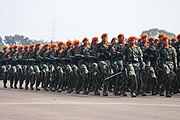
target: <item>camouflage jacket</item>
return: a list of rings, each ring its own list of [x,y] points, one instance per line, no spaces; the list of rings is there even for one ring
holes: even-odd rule
[[[126,64],[138,63],[142,64],[143,62],[143,54],[140,47],[135,45],[134,48],[133,48],[128,45],[128,46],[125,47],[124,54],[124,60]]]
[[[177,54],[175,48],[170,45],[169,44],[168,48],[164,47],[164,46],[159,50],[158,57],[158,63],[162,64],[166,64],[173,63],[175,70],[177,67]]]

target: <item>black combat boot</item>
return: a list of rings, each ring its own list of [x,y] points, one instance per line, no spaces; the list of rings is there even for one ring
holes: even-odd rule
[[[6,84],[4,84],[4,88],[7,88]]]
[[[166,91],[166,97],[171,97],[170,93],[168,92],[170,91]]]
[[[108,96],[107,90],[107,86],[105,84],[103,87],[103,96]]]
[[[134,93],[131,93],[131,97],[136,97],[136,93],[132,92]]]

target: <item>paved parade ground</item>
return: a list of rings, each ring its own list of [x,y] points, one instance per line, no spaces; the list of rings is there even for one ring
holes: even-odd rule
[[[28,91],[16,89],[4,88],[2,86],[2,81],[0,81],[0,120],[180,120],[180,94],[176,95],[171,98],[167,98],[158,96],[147,96],[145,97],[139,96],[136,98],[132,98],[128,95],[127,97],[115,96],[111,93],[108,97],[98,96],[94,96],[92,93],[88,95],[83,95],[81,94],[77,95],[73,93],[69,94],[65,92],[60,93],[52,92],[46,92],[42,90],[40,91],[32,91],[28,90]]]

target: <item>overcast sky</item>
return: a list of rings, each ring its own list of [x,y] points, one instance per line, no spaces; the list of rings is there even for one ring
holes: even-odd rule
[[[53,35],[56,40],[78,39],[82,39],[86,36],[90,38],[94,36],[99,36],[104,32],[108,33],[110,38],[116,36],[120,33],[124,33],[126,37],[133,35],[139,36],[143,30],[146,30],[152,28],[156,28],[163,29],[176,34],[180,33],[180,0],[0,0],[0,36],[3,37],[7,35],[21,34],[27,36],[32,39],[40,39],[49,40],[53,39]]]

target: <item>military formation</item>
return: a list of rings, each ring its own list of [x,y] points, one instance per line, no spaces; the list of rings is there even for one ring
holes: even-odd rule
[[[33,90],[37,91],[42,90],[56,92],[66,91],[69,93],[80,94],[81,92],[86,95],[92,92],[98,96],[102,93],[103,96],[108,96],[108,92],[113,92],[114,95],[127,96],[127,92],[130,92],[131,97],[135,97],[139,95],[146,96],[147,94],[164,96],[169,97],[180,92],[180,69],[180,34],[175,38],[169,38],[164,34],[160,34],[158,38],[151,37],[149,38],[147,34],[142,34],[140,38],[132,36],[125,40],[124,34],[120,34],[116,37],[112,38],[111,42],[108,42],[108,34],[104,33],[101,38],[93,37],[91,41],[86,37],[82,41],[76,40],[73,41],[69,40],[65,43],[61,41],[57,44],[44,44],[38,43],[25,46],[20,46],[14,45],[8,47],[4,45],[3,52],[0,56],[0,77],[3,81],[4,88],[7,88],[7,82],[9,81],[10,88],[18,89]]]

